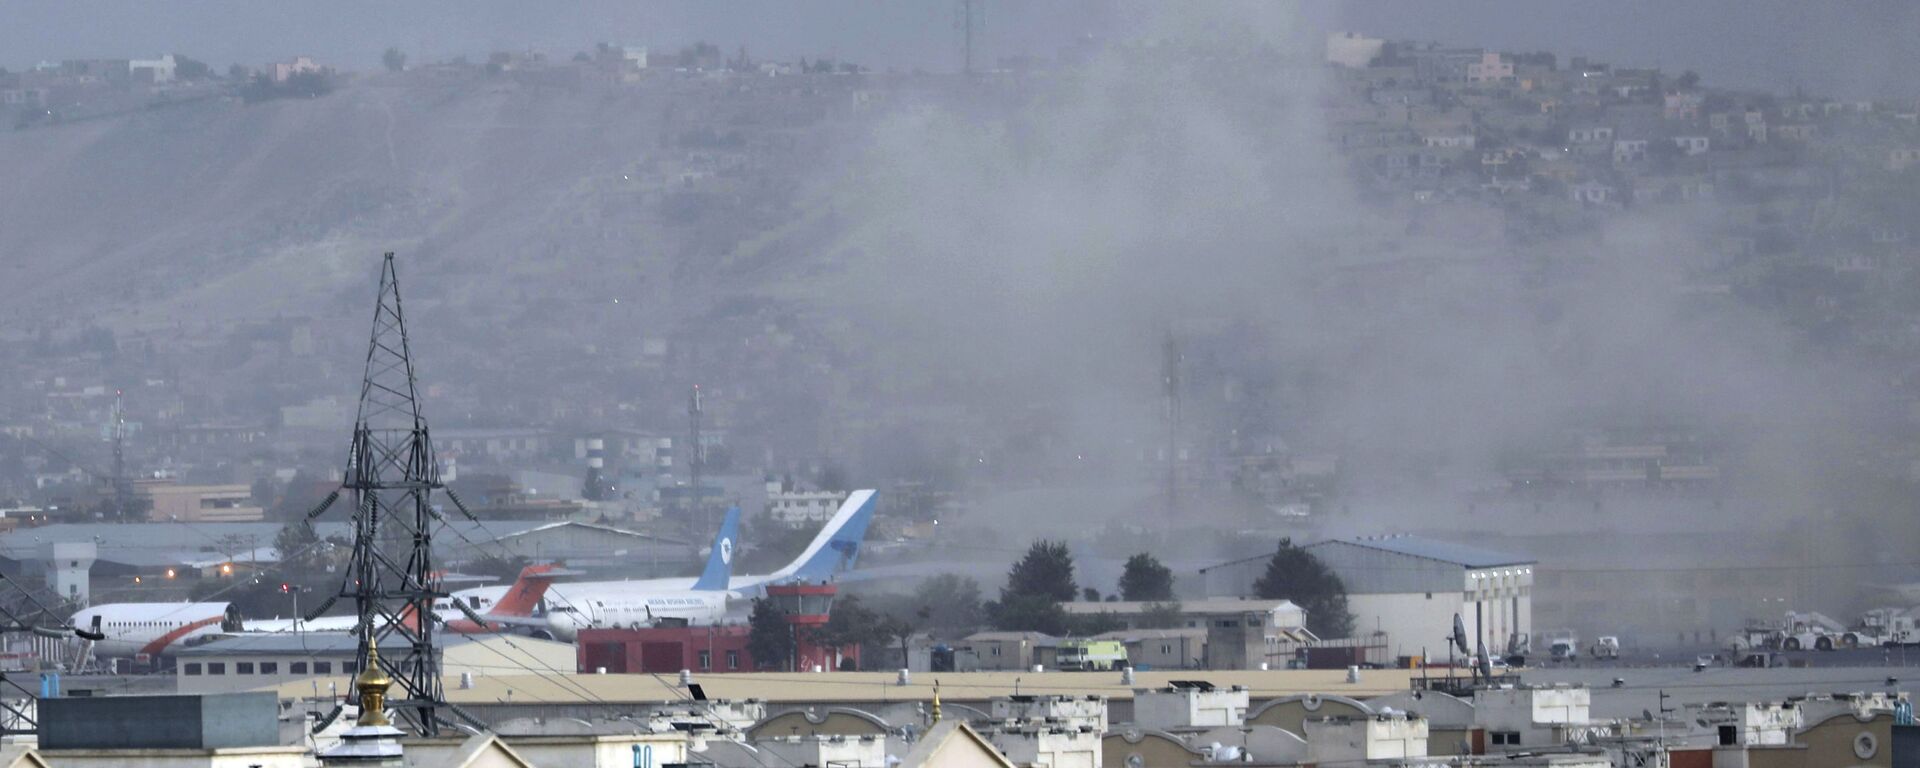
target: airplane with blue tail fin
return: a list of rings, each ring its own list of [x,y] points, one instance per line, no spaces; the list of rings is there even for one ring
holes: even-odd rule
[[[695,578],[679,578],[558,583],[550,585],[547,594],[547,619],[552,637],[572,640],[580,629],[716,623],[726,614],[727,600],[771,584],[800,582],[815,583],[830,581],[854,567],[877,504],[875,490],[861,490],[853,492],[795,560],[768,574],[735,576],[731,569],[739,540],[740,510],[731,508],[721,522],[701,574]],[[455,598],[498,592],[497,586],[455,593]]]

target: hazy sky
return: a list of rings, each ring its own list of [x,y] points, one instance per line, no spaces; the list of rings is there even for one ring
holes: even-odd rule
[[[588,48],[596,41],[675,46],[694,40],[715,41],[730,50],[743,42],[757,56],[832,55],[884,67],[954,69],[958,60],[955,0],[741,0],[729,3],[706,0],[581,0],[534,3],[511,0],[413,0],[403,3],[344,0],[323,3],[250,0],[94,0],[0,0],[0,66],[21,67],[45,59],[182,52],[215,64],[258,63],[305,52],[349,68],[373,67],[386,46],[399,45],[418,60],[526,47],[562,53]],[[1842,96],[1920,97],[1920,2],[1807,3],[1802,0],[1737,0],[1565,2],[1554,0],[1380,0],[1371,2],[1307,3],[1299,11],[1303,42],[1332,29],[1603,58],[1624,64],[1698,70],[1714,84],[1805,89]],[[983,0],[985,23],[980,48],[988,59],[1007,54],[1049,54],[1081,34],[1124,37],[1137,17],[1166,15],[1171,4],[1097,2],[1082,0],[1036,3]]]

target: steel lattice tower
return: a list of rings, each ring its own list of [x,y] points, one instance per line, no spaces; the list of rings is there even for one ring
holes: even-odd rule
[[[381,650],[377,661],[400,687],[402,695],[388,703],[417,734],[436,735],[445,702],[435,645],[432,603],[444,595],[433,574],[432,531],[436,516],[429,497],[441,484],[426,421],[420,411],[392,252],[384,255],[376,308],[344,487],[354,500],[352,557],[338,597],[354,599],[359,617],[358,668],[364,668],[376,640]]]

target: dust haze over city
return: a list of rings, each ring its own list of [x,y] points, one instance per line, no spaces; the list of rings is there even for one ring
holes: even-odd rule
[[[978,650],[981,630],[1133,641],[1100,605],[1119,597],[1168,632],[1183,601],[1292,600],[1316,637],[1237,668],[1310,665],[1315,641],[1363,667],[1437,654],[1461,615],[1478,645],[1520,666],[1613,655],[1736,663],[1753,650],[1794,651],[1909,642],[1920,578],[1910,514],[1920,502],[1920,241],[1919,12],[1900,3],[1339,3],[680,2],[90,5],[0,4],[0,196],[0,359],[0,572],[63,618],[88,606],[217,601],[250,618],[292,618],[337,594],[340,617],[356,605],[353,521],[361,488],[348,461],[364,392],[385,393],[385,308],[401,297],[419,412],[432,427],[431,474],[454,494],[432,508],[435,573],[488,578],[501,588],[531,565],[566,569],[531,617],[543,640],[688,619],[606,619],[585,608],[588,585],[700,574],[726,508],[742,510],[739,543],[720,533],[732,573],[810,574],[811,541],[841,553],[836,639],[879,646],[850,666],[912,668],[921,637],[935,669]],[[1438,562],[1503,590],[1408,609],[1406,576]],[[772,577],[734,591],[693,624],[753,624],[774,601]],[[1338,585],[1326,596],[1286,565],[1296,553]],[[89,547],[78,584],[59,565],[63,545]],[[860,520],[850,543],[832,539],[844,511]],[[1160,566],[1171,585],[1139,587]]]

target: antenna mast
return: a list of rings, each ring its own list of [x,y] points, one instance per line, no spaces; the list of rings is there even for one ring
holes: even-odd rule
[[[705,509],[702,485],[702,474],[704,463],[704,448],[702,442],[702,428],[703,402],[699,384],[694,384],[689,392],[688,411],[690,426],[690,441],[687,453],[687,460],[690,476],[689,501],[687,522],[691,524],[696,517],[700,517]],[[710,524],[706,529],[713,529]],[[705,520],[707,524],[713,521]]]
[[[1166,512],[1168,521],[1178,520],[1179,506],[1179,442],[1181,427],[1181,367],[1182,359],[1178,344],[1170,330],[1163,343],[1163,392],[1167,417],[1166,474]]]
[[[124,453],[127,431],[123,395],[123,390],[117,390],[113,408],[112,437],[112,475],[111,479],[114,502],[114,515],[119,521],[126,522],[132,513],[132,494],[131,483],[126,474]]]
[[[956,8],[956,27],[960,30],[963,60],[963,73],[971,75],[974,71],[974,53],[975,35],[984,14],[984,6],[975,0],[958,0]]]

